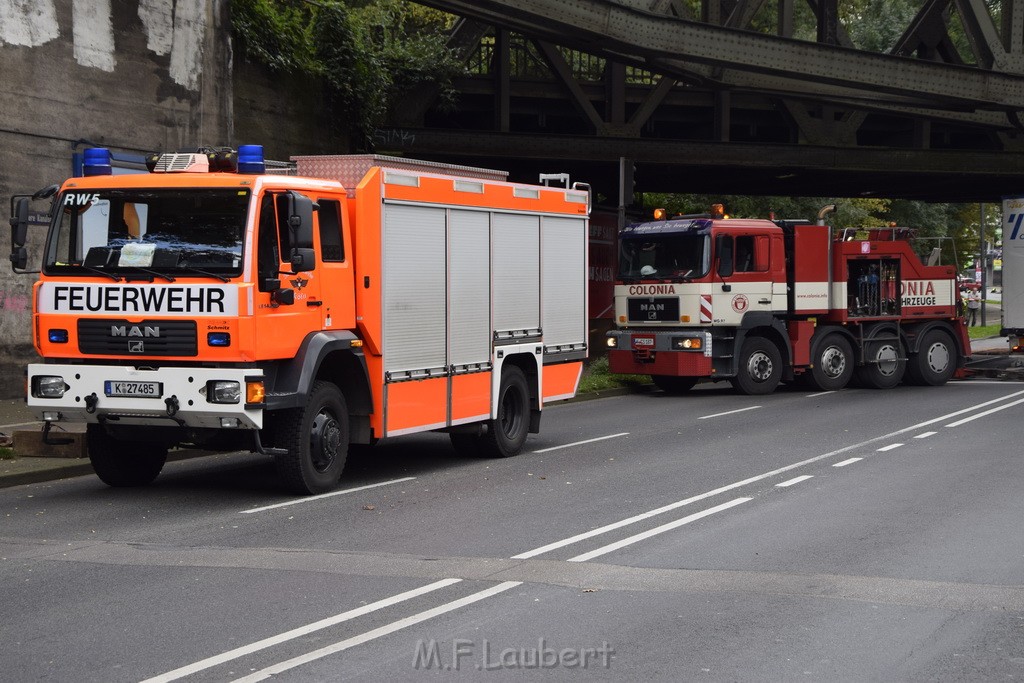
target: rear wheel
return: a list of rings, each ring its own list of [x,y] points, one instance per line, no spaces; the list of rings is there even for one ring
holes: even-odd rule
[[[123,441],[112,438],[103,425],[97,424],[88,424],[86,434],[86,442],[89,458],[98,477],[106,484],[113,487],[127,487],[144,486],[153,482],[159,474],[166,461],[168,447],[160,442]]]
[[[878,389],[887,389],[895,387],[902,380],[906,367],[902,343],[897,339],[866,342],[865,350],[866,364],[857,369],[857,378],[863,386]]]
[[[275,456],[275,466],[288,489],[300,494],[318,494],[333,490],[340,479],[347,458],[349,435],[349,417],[345,400],[339,388],[330,382],[317,381],[313,385],[307,404],[301,408],[279,411],[271,417],[275,445],[285,449],[287,453]]]
[[[774,343],[762,337],[749,337],[743,343],[739,361],[738,371],[736,376],[730,380],[734,388],[747,395],[757,395],[771,393],[776,389],[781,379],[782,371],[781,355]]]
[[[498,396],[498,409],[496,419],[488,421],[486,433],[479,437],[478,446],[481,455],[492,457],[510,457],[518,454],[525,443],[529,427],[530,406],[529,385],[521,369],[514,366],[504,368]]]
[[[852,347],[848,340],[839,334],[832,333],[825,336],[817,345],[813,364],[810,372],[805,374],[811,387],[820,391],[832,391],[844,388],[849,382],[854,372],[854,360]]]
[[[933,329],[925,334],[921,340],[918,352],[910,357],[906,370],[907,381],[912,384],[938,386],[946,383],[952,376],[956,369],[958,362],[958,354],[955,346],[950,336],[939,330]]]
[[[654,384],[661,390],[671,394],[682,394],[687,392],[696,385],[698,378],[692,377],[682,377],[659,375],[652,375],[651,378]]]

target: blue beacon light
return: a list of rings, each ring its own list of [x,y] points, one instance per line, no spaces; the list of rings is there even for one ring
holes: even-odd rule
[[[84,150],[83,159],[83,176],[112,175],[111,156],[110,150],[105,148],[89,148]]]
[[[264,151],[262,145],[240,145],[238,149],[238,173],[261,174],[265,173],[265,168]]]

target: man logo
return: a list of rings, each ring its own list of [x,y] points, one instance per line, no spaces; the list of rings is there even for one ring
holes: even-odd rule
[[[142,326],[112,325],[110,329],[110,337],[128,337],[132,338],[153,337],[160,338],[160,327],[148,325]]]

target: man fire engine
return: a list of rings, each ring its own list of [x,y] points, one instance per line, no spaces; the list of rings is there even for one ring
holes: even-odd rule
[[[272,454],[284,483],[301,494],[328,491],[339,481],[349,445],[427,430],[446,430],[457,449],[497,456],[515,455],[538,426],[543,405],[574,395],[586,353],[588,189],[512,184],[502,172],[375,156],[294,157],[298,175],[268,174],[260,146],[153,156],[146,174],[112,175],[109,151],[87,150],[84,177],[68,179],[56,194],[39,283],[34,287],[33,340],[43,361],[28,366],[28,405],[45,424],[46,439],[53,424],[86,423],[87,452],[100,479],[113,486],[147,485],[160,473],[169,448],[180,444]],[[29,197],[17,197],[12,222],[12,265],[25,273]]]
[[[702,379],[728,379],[738,391],[748,394],[771,393],[782,380],[798,380],[814,390],[839,390],[854,378],[867,387],[890,388],[902,381],[928,385],[943,385],[964,363],[970,347],[953,265],[923,264],[909,241],[912,231],[902,228],[882,228],[835,234],[824,222],[827,206],[816,225],[805,221],[771,221],[705,216],[655,220],[625,227],[620,234],[620,272],[615,288],[615,329],[607,335],[611,372],[651,375],[655,385],[669,392],[686,392]],[[935,247],[928,262],[938,261],[941,251]]]

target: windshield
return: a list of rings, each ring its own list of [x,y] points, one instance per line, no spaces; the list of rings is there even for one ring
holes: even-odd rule
[[[205,272],[223,276],[241,273],[245,224],[249,201],[249,190],[230,189],[175,190],[158,189],[67,191],[58,198],[55,222],[50,234],[44,267],[48,274],[80,273],[87,270],[121,273],[134,269],[175,275],[200,275]]]
[[[620,243],[619,276],[623,280],[638,279],[681,280],[703,277],[710,269],[710,237],[705,234],[669,234],[651,234],[630,238],[623,238]]]

